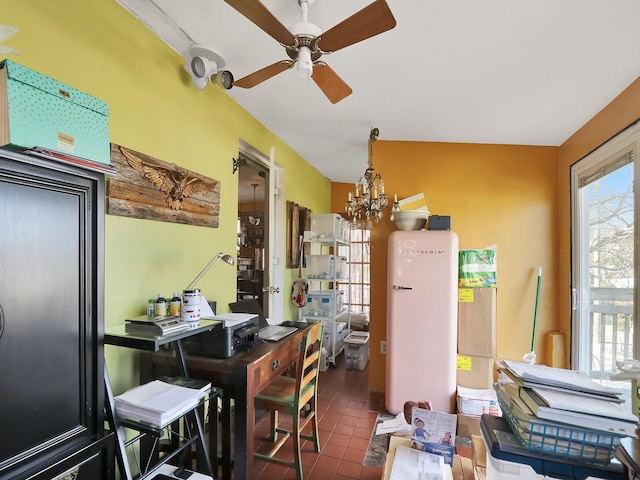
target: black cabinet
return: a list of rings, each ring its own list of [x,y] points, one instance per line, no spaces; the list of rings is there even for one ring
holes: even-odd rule
[[[56,478],[77,468],[79,478],[113,478],[113,440],[104,430],[104,335],[103,331],[104,251],[104,177],[102,173],[0,149],[0,479]]]

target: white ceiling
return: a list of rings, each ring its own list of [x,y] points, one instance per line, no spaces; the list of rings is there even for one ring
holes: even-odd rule
[[[435,141],[558,146],[640,75],[640,0],[387,0],[398,24],[394,29],[322,57],[354,91],[338,104],[331,104],[314,83],[298,76],[294,70],[286,71],[250,89],[234,88],[227,91],[236,101],[332,181],[355,182],[365,170],[368,157],[367,143],[372,126],[380,129],[379,140]],[[117,0],[184,57],[193,42],[208,45],[221,56],[236,79],[288,57],[277,42],[222,0]],[[369,4],[373,0],[318,0],[309,7],[308,20],[325,31]],[[301,19],[297,0],[263,0],[263,4],[287,27]]]

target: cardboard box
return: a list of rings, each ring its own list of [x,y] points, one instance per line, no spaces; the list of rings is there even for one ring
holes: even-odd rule
[[[471,459],[460,455],[455,455],[452,467],[452,476],[453,480],[474,480],[474,472],[472,463]]]
[[[472,460],[474,468],[480,467],[482,468],[486,468],[486,447],[483,438],[480,434],[472,436],[472,443],[473,453]]]
[[[110,145],[108,125],[109,110],[105,102],[9,60],[0,61],[0,146],[8,145],[22,149],[38,147],[110,165]]]
[[[475,435],[481,435],[480,426],[480,418],[462,414],[458,413],[457,427],[457,431],[459,436],[464,437],[471,439]]]
[[[497,416],[501,416],[501,412],[498,403],[497,394],[493,388],[487,389],[474,389],[461,386],[457,386],[457,412],[466,415],[479,417],[483,414],[488,414]]]
[[[491,389],[494,381],[494,363],[495,359],[491,357],[471,356],[459,354],[457,360],[457,384],[466,388],[485,389]]]
[[[497,293],[496,288],[459,288],[458,317],[458,354],[491,357],[495,357],[497,353],[497,315],[496,311],[497,299]]]

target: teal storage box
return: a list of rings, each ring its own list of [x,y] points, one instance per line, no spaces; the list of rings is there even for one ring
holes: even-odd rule
[[[110,165],[110,148],[108,124],[109,109],[106,103],[78,90],[9,60],[2,60],[0,64],[0,145],[23,149],[38,147],[95,161]]]

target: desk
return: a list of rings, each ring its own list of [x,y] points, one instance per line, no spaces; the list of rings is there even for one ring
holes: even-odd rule
[[[211,381],[213,385],[223,388],[222,438],[231,438],[231,398],[235,400],[234,421],[234,441],[233,470],[234,480],[243,480],[249,478],[253,471],[254,436],[255,418],[254,397],[275,379],[295,363],[299,358],[303,337],[308,329],[304,328],[277,342],[265,342],[256,346],[248,352],[238,353],[227,359],[219,359],[188,355],[184,356],[191,375],[195,378]],[[176,362],[175,357],[169,352],[160,351],[148,356],[147,375],[165,375]],[[229,442],[223,442],[223,478],[231,479],[231,455]],[[210,455],[217,454],[215,445],[210,445]],[[141,364],[141,373],[146,370]]]
[[[189,376],[185,361],[182,343],[183,339],[214,328],[220,321],[201,319],[197,325],[169,334],[161,336],[153,336],[127,332],[124,324],[105,329],[105,344],[108,344],[154,352],[158,352],[161,346],[173,342],[175,352],[171,352],[177,359],[179,374],[185,377]],[[123,427],[118,420],[114,408],[114,398],[105,362],[105,387],[107,395],[106,404],[107,416],[112,428],[116,431],[117,443],[117,458],[122,478],[130,480],[132,476],[127,459],[125,437]],[[204,466],[211,476],[213,471],[204,440],[204,431],[197,411],[195,409],[187,416],[197,430],[197,448],[199,464]],[[162,466],[160,464],[147,471],[144,475],[149,476]],[[212,392],[216,386],[212,385]]]

